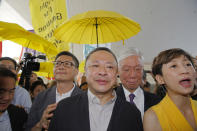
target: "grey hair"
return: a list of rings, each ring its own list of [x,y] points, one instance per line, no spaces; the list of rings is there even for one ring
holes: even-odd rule
[[[142,54],[138,48],[134,47],[131,47],[124,49],[120,51],[120,53],[118,57],[118,61],[119,65],[119,67],[121,62],[119,62],[126,58],[130,56],[138,56],[141,62],[142,66],[144,65],[144,58]]]

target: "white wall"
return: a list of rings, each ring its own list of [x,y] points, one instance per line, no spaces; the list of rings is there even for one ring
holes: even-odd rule
[[[31,24],[31,19],[29,5],[29,0],[6,0],[7,3],[11,6],[12,6],[12,8],[18,12],[21,16],[22,17],[30,24]]]
[[[28,0],[1,0],[0,5],[0,21],[8,22],[12,23],[16,23],[20,25],[21,26],[26,29],[31,30],[32,28],[29,10],[28,4]]]
[[[126,48],[132,46],[139,48],[143,53],[145,58],[145,62],[151,63],[154,57],[161,51],[165,49],[177,47],[182,48],[189,52],[193,55],[197,56],[197,0],[69,0],[69,8],[70,16],[86,11],[90,10],[101,9],[115,11],[133,19],[141,24],[142,30],[137,36],[130,38],[123,47],[122,42],[117,42],[119,43],[112,44],[112,48],[115,53],[118,53],[118,50]]]
[[[84,12],[84,11],[100,9],[115,11],[133,19],[141,24],[142,30],[138,35],[127,40],[125,46],[122,45],[122,42],[112,44],[112,50],[116,53],[118,53],[118,50],[126,48],[132,46],[139,48],[143,52],[146,62],[151,63],[154,57],[161,51],[165,49],[176,47],[182,48],[189,52],[193,55],[197,55],[197,8],[197,0],[68,0],[69,16]],[[31,23],[29,11],[28,6],[28,0],[6,0],[15,10],[19,12],[22,17],[27,21],[25,22]],[[76,43],[73,47],[73,51],[81,61],[82,57],[82,46],[76,45]],[[0,16],[2,13],[0,11]]]

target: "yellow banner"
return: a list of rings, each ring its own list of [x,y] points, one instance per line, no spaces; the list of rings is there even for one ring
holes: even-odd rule
[[[52,62],[40,62],[40,67],[39,72],[36,72],[36,74],[40,76],[44,76],[50,78],[54,77],[53,72],[53,70],[54,66]]]
[[[30,0],[30,9],[32,20],[32,24],[36,33],[48,40],[52,42],[57,48],[60,51],[65,50],[69,50],[69,46],[68,43],[65,43],[60,40],[55,39],[55,38],[53,35],[55,29],[65,21],[67,20],[67,13],[66,4],[66,0]],[[50,62],[56,56],[54,56],[51,58],[49,58]]]

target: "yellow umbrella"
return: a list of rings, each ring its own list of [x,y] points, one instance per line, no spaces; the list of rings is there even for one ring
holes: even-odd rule
[[[8,23],[0,21],[0,41],[5,40],[9,40],[19,44],[23,46],[24,47],[30,48],[46,54],[48,56],[55,56],[58,52],[57,48],[51,43],[43,38],[35,34],[28,31],[16,24],[12,23]]]
[[[69,42],[81,44],[93,44],[114,42],[127,39],[137,34],[141,29],[140,30],[140,25],[136,22],[118,13],[110,11],[98,10],[94,11],[90,11],[74,16],[69,20],[55,30],[54,35],[56,38],[62,40],[66,42]]]
[[[85,64],[85,60],[81,61],[81,62],[79,66],[79,72],[84,73],[85,71],[84,70]]]

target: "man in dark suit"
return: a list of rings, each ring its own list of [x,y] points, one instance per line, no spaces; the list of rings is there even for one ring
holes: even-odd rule
[[[86,80],[88,84],[88,91],[82,94],[69,98],[63,100],[59,103],[52,119],[49,127],[49,131],[110,131],[130,131],[132,130],[139,131],[143,130],[141,117],[139,112],[137,108],[124,100],[117,96],[115,90],[114,92],[113,86],[116,82],[117,78],[118,67],[117,60],[115,56],[112,51],[107,48],[103,47],[99,47],[94,50],[88,55],[86,59],[85,70]]]
[[[120,53],[118,61],[119,61],[119,75],[121,83],[122,83],[120,87],[118,87],[116,91],[118,96],[119,96],[135,105],[139,110],[141,113],[143,119],[143,117],[144,113],[147,109],[156,104],[160,101],[159,97],[151,93],[145,91],[139,86],[142,84],[143,68],[143,57],[140,52],[137,48],[128,48]]]
[[[27,114],[23,108],[20,108],[11,104],[11,102],[13,99],[15,90],[16,78],[16,74],[4,67],[0,67],[0,130],[2,131],[6,131],[10,130],[15,131],[23,131],[24,129],[24,123],[26,122],[27,118]]]
[[[67,51],[63,51],[58,54],[55,59],[54,66],[54,76],[57,83],[56,85],[40,93],[35,99],[33,103],[29,114],[28,119],[26,126],[26,130],[39,131],[41,131],[43,128],[48,129],[48,126],[50,121],[49,119],[53,116],[53,112],[56,108],[58,102],[63,99],[68,97],[77,95],[78,94],[83,92],[77,87],[75,83],[73,83],[74,79],[78,73],[79,62],[78,61],[76,57],[71,53]]]

